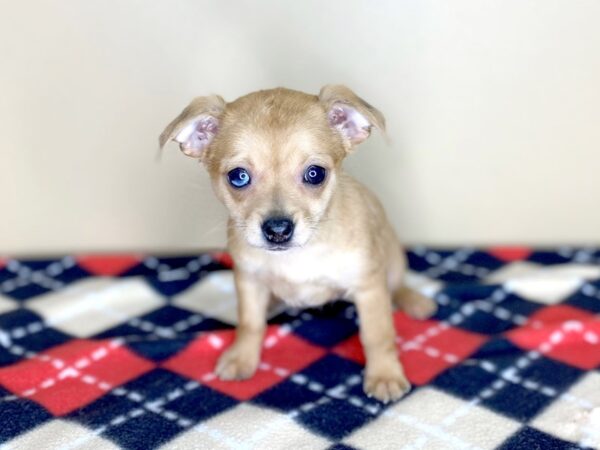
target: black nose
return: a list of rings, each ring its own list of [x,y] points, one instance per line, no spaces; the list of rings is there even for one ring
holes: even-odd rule
[[[290,219],[283,217],[275,217],[267,219],[263,222],[262,227],[263,234],[266,240],[271,243],[281,244],[289,241],[292,237],[294,229],[294,224]]]

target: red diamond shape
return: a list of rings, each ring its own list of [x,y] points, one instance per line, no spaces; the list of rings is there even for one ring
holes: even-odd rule
[[[80,267],[92,274],[102,276],[114,276],[122,273],[138,264],[141,260],[140,256],[132,255],[83,255],[76,258]]]
[[[417,385],[425,384],[450,367],[455,365],[466,358],[479,348],[488,338],[485,336],[451,327],[445,323],[432,320],[420,321],[412,319],[402,312],[395,312],[394,319],[396,331],[400,339],[398,343],[400,358],[408,378],[413,383]],[[364,353],[358,335],[356,335],[334,348],[334,352],[342,356],[353,360],[361,364],[365,363]]]
[[[508,262],[524,260],[531,255],[532,251],[530,248],[524,247],[506,247],[497,247],[489,248],[488,251],[491,255],[502,261]]]
[[[58,417],[88,404],[105,394],[110,388],[124,383],[151,369],[154,365],[111,341],[74,340],[42,353],[33,359],[23,361],[8,367],[0,369],[0,384],[16,395],[36,401]]]
[[[594,369],[600,365],[600,319],[593,314],[568,305],[553,305],[538,311],[530,317],[526,325],[508,332],[507,337],[518,346],[530,350],[536,350],[551,358],[585,370]]]
[[[247,380],[239,381],[220,381],[213,373],[218,358],[224,349],[233,342],[234,330],[220,331],[200,336],[183,351],[166,362],[163,367],[198,381],[239,400],[246,400],[251,398],[278,383],[289,375],[301,370],[324,355],[325,351],[297,337],[290,333],[286,333],[286,329],[279,326],[269,326],[261,358],[262,369],[257,370],[254,376]]]
[[[228,268],[232,268],[234,263],[232,258],[228,253],[224,252],[216,252],[211,254],[212,257],[218,262],[224,266]]]

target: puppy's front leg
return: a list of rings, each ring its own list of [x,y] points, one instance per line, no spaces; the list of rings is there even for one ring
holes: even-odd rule
[[[356,292],[355,301],[360,321],[360,336],[366,356],[366,365],[364,385],[364,389],[367,395],[373,396],[384,403],[401,397],[410,390],[410,384],[404,374],[403,369],[398,359],[395,342],[396,335],[393,325],[392,315],[391,296],[387,289],[383,280],[379,280],[365,286]]]
[[[259,364],[263,338],[266,326],[266,313],[270,297],[270,291],[262,284],[238,269],[233,272],[238,299],[238,324],[234,343],[220,356],[215,371],[219,378],[226,380],[236,380],[249,378],[254,374]]]

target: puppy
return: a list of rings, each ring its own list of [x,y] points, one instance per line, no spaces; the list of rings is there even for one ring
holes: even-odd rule
[[[427,318],[437,310],[434,302],[405,287],[403,281],[406,264],[404,254],[380,203],[370,191],[343,171],[342,162],[354,147],[368,138],[374,126],[384,132],[385,120],[381,113],[343,85],[324,86],[318,96],[282,88],[255,92],[227,104],[220,96],[197,97],[168,125],[160,137],[161,149],[170,139],[178,142],[183,153],[202,162],[208,171],[216,195],[229,210],[228,247],[235,264],[234,276],[237,293],[239,322],[234,343],[220,357],[215,372],[223,381],[251,378],[259,364],[269,302],[272,296],[294,306],[318,306],[335,299],[346,298],[356,305],[360,323],[360,336],[366,355],[364,391],[384,403],[399,398],[411,388],[397,356],[392,315],[393,302],[415,318]]]

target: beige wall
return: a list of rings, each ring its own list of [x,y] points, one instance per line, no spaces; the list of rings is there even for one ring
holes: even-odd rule
[[[600,241],[600,25],[600,2],[594,0],[402,1],[152,1],[115,0],[3,1],[0,22],[0,212],[0,253],[28,253],[73,250],[164,250],[223,245],[225,213],[213,198],[203,169],[171,146],[160,163],[155,162],[157,136],[167,122],[195,95],[217,93],[230,100],[251,90],[281,85],[311,92],[330,82],[346,83],[387,114],[391,146],[376,136],[347,161],[349,170],[380,194],[396,227],[406,241],[429,243],[578,243]]]

